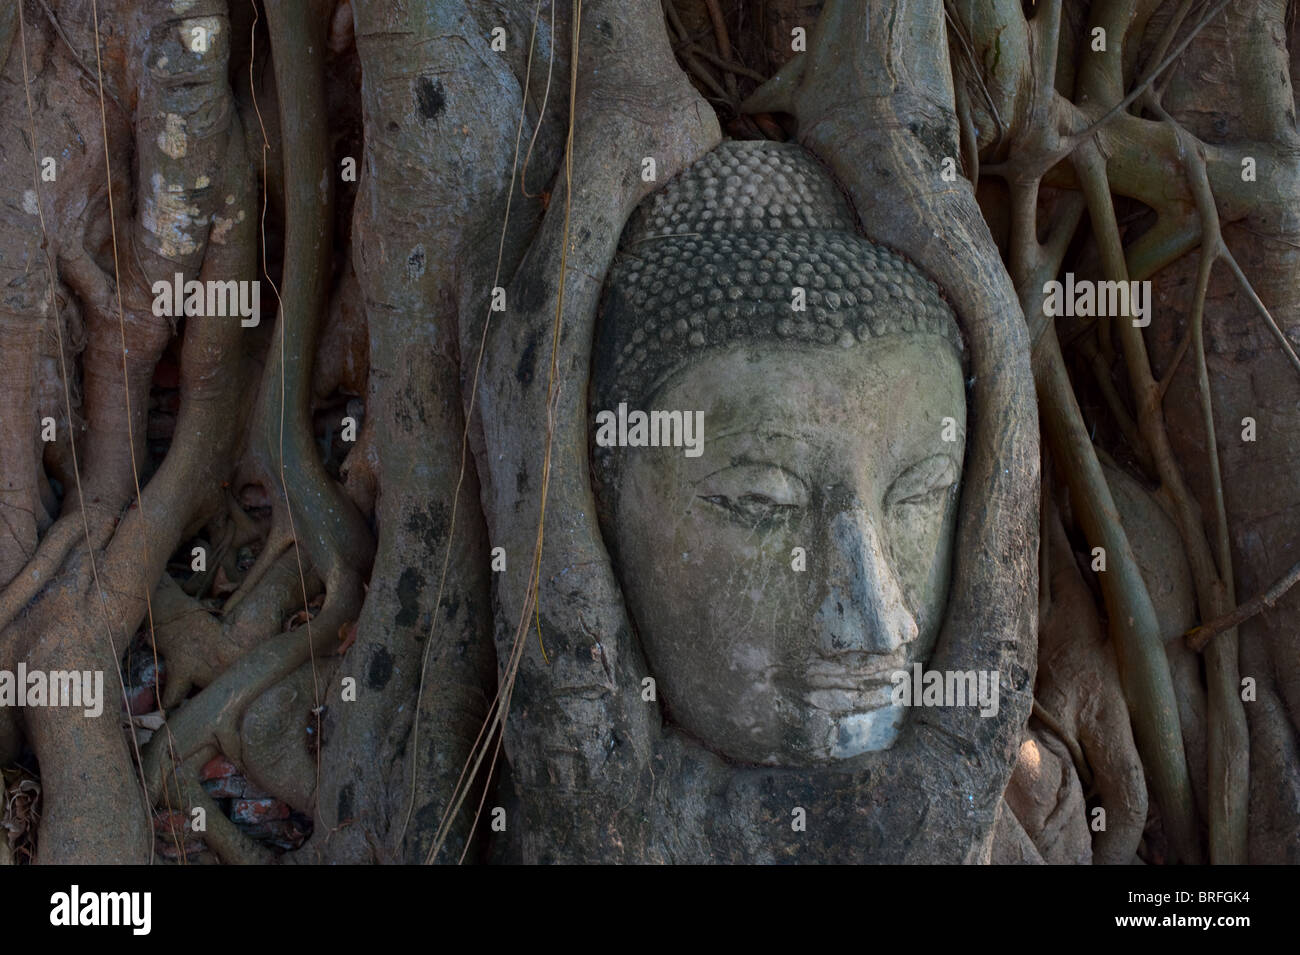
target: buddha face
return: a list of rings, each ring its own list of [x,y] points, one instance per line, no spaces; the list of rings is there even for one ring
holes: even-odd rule
[[[951,345],[936,336],[887,336],[845,349],[814,345],[736,346],[720,350],[675,374],[643,407],[704,412],[704,451],[694,458],[673,447],[618,448],[619,489],[611,521],[622,584],[668,721],[717,753],[740,763],[795,766],[823,765],[893,744],[905,712],[891,704],[891,674],[927,659],[943,617],[964,445],[965,405],[961,364]]]

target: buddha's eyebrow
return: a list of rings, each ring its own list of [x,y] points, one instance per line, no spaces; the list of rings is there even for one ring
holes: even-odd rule
[[[903,465],[899,467],[894,479],[896,481],[914,469],[928,462],[941,459],[956,472],[957,477],[961,477],[962,461],[945,448],[937,451],[922,452],[907,460]]]
[[[807,445],[804,440],[793,435],[777,431],[769,431],[751,427],[738,427],[729,431],[725,431],[709,436],[709,440],[720,440],[726,438],[740,436],[753,436],[765,439],[782,439],[803,445]]]
[[[751,457],[746,455],[739,455],[731,458],[727,464],[717,468],[709,473],[690,480],[689,484],[693,487],[721,473],[739,467],[772,468],[783,472],[798,482],[806,488],[809,484],[800,474],[786,466],[774,462]]]

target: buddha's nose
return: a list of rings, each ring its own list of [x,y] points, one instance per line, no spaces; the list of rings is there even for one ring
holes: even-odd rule
[[[822,652],[829,654],[852,652],[891,653],[918,636],[916,620],[906,607],[901,586],[886,557],[879,529],[863,509],[855,508],[840,513],[832,519],[829,536],[828,593],[817,613],[817,627]]]

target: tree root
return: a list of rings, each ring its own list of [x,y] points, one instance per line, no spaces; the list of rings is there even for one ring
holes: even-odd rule
[[[355,618],[356,608],[341,600],[327,600],[311,627],[278,634],[242,656],[196,696],[189,700],[168,717],[166,731],[156,734],[143,749],[144,772],[151,801],[156,802],[162,795],[165,773],[172,771],[168,760],[175,759],[182,763],[208,746],[214,746],[237,763],[242,760],[239,724],[246,707],[264,691],[285,678],[314,655],[321,655],[336,650],[338,627]]]
[[[1158,385],[1153,376],[1141,331],[1134,323],[1121,319],[1118,326],[1131,387],[1136,399],[1138,427],[1160,478],[1162,492],[1170,497],[1192,571],[1203,618],[1223,613],[1231,599],[1231,565],[1218,569],[1206,538],[1199,508],[1185,482],[1170,445],[1159,400]],[[1238,694],[1235,640],[1223,653],[1216,651],[1207,676],[1209,686],[1210,756],[1210,841],[1213,861],[1244,863],[1247,840],[1246,822],[1249,748],[1244,714]],[[1086,195],[1107,278],[1127,282],[1128,274],[1102,158],[1086,145],[1075,154],[1075,165]],[[1193,342],[1203,386],[1202,402],[1209,402],[1209,385],[1204,376],[1204,352],[1194,325],[1199,322],[1213,251],[1207,248],[1198,285],[1199,308],[1193,308]],[[1218,477],[1217,453],[1211,420],[1206,452],[1213,457],[1211,474]],[[1222,520],[1221,543],[1226,549],[1226,519]],[[1229,559],[1225,549],[1219,559]]]
[[[1231,612],[1186,631],[1187,643],[1192,650],[1200,652],[1219,634],[1235,629],[1256,615],[1273,607],[1300,579],[1300,563],[1297,563],[1264,592],[1239,605]]]
[[[197,752],[183,763],[173,778],[173,791],[174,804],[184,807],[187,817],[195,807],[203,809],[206,828],[202,835],[207,846],[224,864],[236,865],[269,864],[275,861],[275,854],[247,836],[226,816],[213,798],[208,794],[199,781],[198,774],[203,764],[214,754],[205,748]]]
[[[717,120],[673,62],[658,0],[634,0],[633,4],[590,0],[582,6],[582,22],[612,24],[613,29],[573,31],[571,46],[570,135],[563,176],[526,260],[507,289],[507,299],[521,304],[511,321],[493,326],[479,391],[484,448],[476,447],[491,541],[510,556],[497,588],[499,697],[448,809],[433,852],[440,850],[479,766],[492,765],[502,723],[513,774],[529,791],[525,813],[575,834],[560,850],[565,858],[606,859],[646,850],[627,841],[642,816],[629,808],[649,762],[655,730],[637,692],[636,649],[595,517],[586,467],[585,388],[561,384],[586,380],[601,280],[613,258],[625,219],[653,186],[632,173],[646,156],[655,156],[658,180],[671,177],[718,142]],[[583,616],[602,638],[615,678],[596,660],[550,669],[538,653],[526,652],[524,637],[535,618],[546,617],[548,640],[590,644],[581,623]],[[576,518],[542,548],[542,514],[547,506]],[[505,721],[516,686],[520,687],[530,719]],[[575,754],[557,785],[552,753]],[[477,348],[478,324],[462,330],[465,353]],[[576,686],[601,687],[599,698],[585,701],[570,691]],[[562,586],[539,587],[566,567],[574,569]],[[613,757],[605,743],[615,736],[625,743]],[[485,292],[479,289],[475,307],[461,314],[479,315]],[[541,495],[520,475],[540,476]],[[531,356],[527,371],[517,374],[524,354]],[[525,855],[541,848],[531,839]]]
[[[744,109],[789,112],[798,118],[798,140],[825,161],[847,189],[867,237],[901,251],[938,282],[952,302],[970,346],[976,428],[968,435],[961,507],[947,615],[929,666],[939,669],[978,668],[1002,672],[1009,685],[997,720],[965,719],[971,714],[931,711],[913,720],[914,730],[872,764],[868,783],[883,794],[908,785],[927,790],[927,801],[876,796],[892,814],[880,827],[921,828],[901,858],[971,860],[986,858],[997,807],[1017,758],[1021,728],[1030,714],[1035,656],[1036,547],[1038,522],[1039,448],[1034,406],[1028,335],[1015,291],[967,182],[947,183],[941,175],[942,158],[959,156],[960,141],[942,12],[937,4],[899,7],[896,20],[892,10],[840,0],[827,0],[804,54],[793,59],[746,103]],[[897,69],[890,54],[909,36],[909,61],[905,71]],[[917,763],[941,766],[942,782],[917,778]],[[955,751],[980,751],[978,761],[959,760]],[[994,561],[973,561],[975,553],[998,555]],[[922,828],[916,814],[928,814]]]
[[[233,613],[217,617],[184,592],[171,577],[164,575],[154,595],[154,636],[156,648],[167,664],[167,675],[161,702],[164,710],[178,705],[194,686],[205,687],[243,655],[267,640],[295,609],[301,609],[302,604],[296,554],[285,553],[255,591]],[[308,600],[320,593],[321,586],[316,574],[308,574]]]

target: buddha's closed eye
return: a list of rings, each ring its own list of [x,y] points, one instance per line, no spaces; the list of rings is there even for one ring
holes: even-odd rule
[[[922,460],[903,471],[895,480],[885,494],[884,504],[887,509],[911,505],[924,505],[937,503],[945,492],[956,482],[959,473],[957,463],[949,455],[940,453]]]
[[[808,491],[803,481],[784,468],[768,464],[740,464],[724,468],[696,482],[697,496],[709,503],[724,510],[737,521],[750,526],[787,516],[808,503]]]

